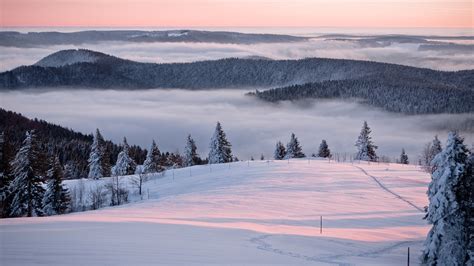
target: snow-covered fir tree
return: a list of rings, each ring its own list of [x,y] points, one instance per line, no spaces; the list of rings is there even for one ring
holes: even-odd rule
[[[89,156],[88,163],[89,169],[88,178],[93,179],[98,179],[104,177],[103,161],[104,159],[104,151],[105,147],[103,147],[103,138],[99,130],[100,129],[96,129],[96,132],[94,136],[93,142],[91,147],[91,151]]]
[[[8,193],[7,190],[9,183],[6,174],[6,170],[7,164],[6,159],[8,159],[4,157],[4,143],[5,145],[4,138],[4,132],[1,132],[0,135],[0,199],[2,210],[4,201],[5,200]]]
[[[440,153],[442,150],[441,142],[439,141],[438,136],[435,136],[435,137],[432,142],[428,143],[425,147],[422,153],[421,158],[422,162],[421,162],[424,167],[425,170],[430,173],[433,173],[436,167],[436,166],[431,164],[432,161],[438,153]]]
[[[468,162],[466,178],[464,188],[464,198],[463,203],[464,201],[463,207],[466,211],[466,217],[468,236],[468,242],[467,247],[468,253],[468,257],[466,265],[474,265],[474,149],[471,149],[471,153],[467,161]]]
[[[42,215],[42,201],[44,193],[44,190],[42,186],[43,177],[39,166],[40,152],[34,131],[26,132],[26,137],[22,144],[22,145],[11,164],[12,170],[13,180],[10,184],[9,189],[12,199],[10,211],[10,216],[26,216],[30,217],[36,215]]]
[[[400,157],[400,164],[409,164],[408,156],[407,155],[403,147]]]
[[[130,148],[125,137],[124,137],[122,146],[122,150],[118,155],[117,160],[115,165],[112,169],[112,174],[113,176],[117,176],[130,175],[135,173],[136,168],[136,164],[134,160],[130,157],[129,152]]]
[[[6,134],[2,133],[3,138],[0,144],[1,155],[0,160],[0,217],[9,217],[10,215],[11,199],[11,195],[9,187],[13,179],[11,168],[11,164],[9,164],[13,161],[15,154],[14,147],[12,143],[6,139]]]
[[[331,157],[331,153],[327,143],[326,140],[323,139],[319,147],[318,153],[318,157],[327,158]]]
[[[432,142],[432,154],[433,158],[439,153],[442,151],[441,141],[439,140],[437,135],[436,135]]]
[[[355,159],[358,160],[373,161],[377,161],[378,158],[375,151],[378,147],[374,144],[370,135],[371,131],[366,121],[364,121],[360,134],[357,141],[355,145],[356,146],[358,150]]]
[[[4,158],[3,154],[4,144],[4,132],[0,132],[0,161],[3,162]],[[4,166],[2,162],[0,165],[0,179],[2,179],[5,171],[3,166]]]
[[[214,134],[213,135],[210,144],[209,160],[209,164],[226,163],[232,161],[232,156],[231,145],[229,141],[227,140],[226,135],[221,126],[220,122],[217,122]]]
[[[155,141],[153,140],[149,150],[148,150],[146,158],[143,165],[143,173],[153,173],[160,172],[164,170],[164,168],[161,164],[162,157],[161,159],[161,153]]]
[[[306,156],[305,155],[302,151],[302,147],[301,147],[299,142],[297,138],[293,132],[291,135],[291,136],[290,140],[287,145],[285,158],[289,159],[290,158],[303,158]]]
[[[44,214],[49,215],[64,214],[69,209],[70,203],[70,197],[69,190],[62,184],[63,178],[63,171],[59,161],[59,159],[56,155],[51,161],[50,169],[48,170],[47,177],[48,179],[46,191],[44,195],[43,204],[43,210]]]
[[[276,144],[275,150],[274,153],[274,159],[277,160],[283,160],[285,158],[286,154],[286,149],[282,142],[280,141],[279,140]]]
[[[188,135],[185,148],[184,151],[184,165],[187,166],[191,166],[195,165],[199,163],[199,157],[197,153],[197,148],[195,142],[191,136],[192,135]]]
[[[463,143],[463,139],[455,133],[450,132],[448,138],[445,149],[435,157],[432,163],[438,166],[432,176],[432,180],[429,186],[428,193],[429,203],[426,218],[432,226],[425,241],[421,259],[423,265],[464,265],[468,258],[468,231],[467,214],[464,206],[470,205],[472,208],[472,202],[466,202],[466,195],[464,186],[468,178],[468,169],[467,165],[468,151]]]

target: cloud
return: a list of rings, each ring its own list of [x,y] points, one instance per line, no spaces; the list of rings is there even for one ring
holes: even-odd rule
[[[455,50],[447,53],[442,50],[428,50],[422,51],[418,50],[420,44],[394,44],[382,47],[376,45],[367,47],[355,41],[343,41],[319,39],[315,38],[307,42],[260,44],[243,45],[235,44],[200,43],[140,43],[120,42],[100,43],[96,44],[47,46],[38,48],[22,48],[0,47],[0,61],[1,59],[0,71],[8,70],[21,65],[28,65],[34,63],[43,57],[62,49],[83,48],[94,50],[136,61],[161,63],[178,62],[188,62],[204,60],[211,60],[232,57],[239,57],[260,56],[275,59],[297,59],[311,57],[319,57],[366,60],[392,63],[443,70],[451,70],[470,69],[474,68],[474,54]]]
[[[424,144],[429,141],[437,134],[444,140],[448,127],[440,128],[444,121],[451,121],[451,128],[456,128],[472,115],[440,115],[406,116],[389,113],[348,101],[309,101],[304,105],[298,105],[287,102],[276,104],[264,103],[245,95],[243,90],[188,91],[184,90],[143,90],[139,91],[89,90],[72,89],[61,91],[47,91],[37,92],[25,91],[0,93],[2,108],[19,112],[31,118],[36,117],[87,133],[93,132],[97,128],[101,129],[105,137],[119,143],[124,135],[130,142],[148,148],[153,138],[157,141],[161,149],[168,151],[183,150],[187,134],[192,134],[197,143],[199,153],[206,157],[210,138],[217,121],[221,121],[235,152],[241,159],[256,158],[262,153],[268,158],[272,156],[276,141],[280,140],[286,143],[293,131],[299,138],[307,155],[316,151],[322,139],[326,139],[334,152],[355,153],[354,143],[359,133],[363,121],[367,120],[373,131],[373,139],[379,147],[378,153],[394,157],[398,156],[402,148],[406,149],[409,156],[414,162]],[[470,134],[464,133],[468,145],[474,142],[472,130]]]

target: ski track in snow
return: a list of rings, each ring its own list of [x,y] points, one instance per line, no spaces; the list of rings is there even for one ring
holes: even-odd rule
[[[407,203],[422,213],[424,213],[424,210],[405,198],[391,190],[378,180],[378,178],[374,176],[369,174],[367,171],[360,167],[354,165],[355,168],[357,168],[363,172],[363,173],[369,177],[371,177],[382,189],[393,195],[397,198]]]
[[[343,266],[344,265],[353,265],[345,262],[336,261],[336,260],[353,257],[377,257],[394,249],[412,244],[420,244],[424,241],[403,241],[397,242],[387,246],[377,249],[360,253],[354,254],[347,253],[328,256],[320,256],[322,257],[304,255],[295,252],[289,251],[275,247],[269,243],[264,240],[276,236],[271,234],[265,234],[260,236],[249,239],[253,244],[257,245],[257,248],[268,252],[272,252],[280,255],[289,256],[294,258],[303,259],[308,261],[319,262],[330,264]]]
[[[276,235],[269,234],[266,234],[256,237],[250,239],[250,242],[256,244],[258,249],[266,251],[275,253],[281,255],[302,259],[309,261],[320,262],[337,265],[351,265],[350,263],[338,262],[334,260],[350,257],[375,257],[382,254],[399,247],[404,246],[408,246],[411,244],[419,244],[424,241],[401,241],[379,249],[364,252],[356,254],[341,254],[322,257],[318,257],[305,255],[290,251],[273,247],[270,243],[269,243],[264,240],[270,238]],[[353,166],[363,172],[367,176],[377,183],[379,187],[393,195],[397,198],[407,203],[414,208],[424,214],[424,210],[420,208],[411,202],[400,195],[391,190],[387,187],[380,181],[375,176],[371,175],[364,169],[358,166]]]

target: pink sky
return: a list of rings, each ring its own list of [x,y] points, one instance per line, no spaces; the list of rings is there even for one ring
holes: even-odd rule
[[[455,27],[464,28],[473,27],[473,9],[471,0],[304,0],[0,0],[0,25],[4,27],[17,26],[21,27],[38,26],[60,27],[64,26],[107,27],[224,27],[268,26],[323,27]]]

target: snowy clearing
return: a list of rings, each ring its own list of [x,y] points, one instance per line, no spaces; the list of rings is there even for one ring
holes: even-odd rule
[[[430,177],[416,166],[392,164],[337,163],[320,160],[301,159],[288,161],[256,161],[193,167],[167,171],[165,175],[157,175],[143,185],[143,201],[128,181],[131,177],[123,177],[122,182],[135,192],[129,199],[135,202],[121,206],[59,216],[7,219],[0,220],[0,262],[4,265],[158,265],[405,265],[408,246],[411,251],[411,263],[416,264],[429,227],[423,219],[423,208],[427,204],[426,191]],[[72,187],[82,182],[87,190],[104,181],[68,181],[67,186]],[[323,230],[320,234],[320,220],[323,216]]]

